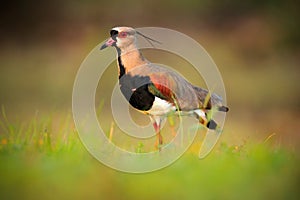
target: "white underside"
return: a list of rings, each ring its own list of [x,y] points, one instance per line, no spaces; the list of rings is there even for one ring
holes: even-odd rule
[[[205,112],[203,110],[197,109],[192,111],[194,112],[192,113],[196,114],[199,118],[206,118]]]
[[[162,99],[156,96],[152,106],[150,110],[146,111],[147,114],[154,116],[164,116],[171,112],[172,112],[176,111],[176,107],[167,101]],[[198,119],[199,118],[206,118],[205,112],[203,110],[199,109],[194,109],[196,110],[186,111],[182,111],[176,112],[177,114],[182,115],[196,115]]]
[[[176,109],[176,107],[172,105],[172,104],[165,100],[158,98],[160,97],[155,97],[153,104],[150,110],[146,111],[149,114],[154,116],[158,116],[165,115],[172,111],[175,111]]]

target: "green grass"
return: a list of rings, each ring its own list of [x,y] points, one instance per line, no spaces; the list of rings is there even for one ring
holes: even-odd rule
[[[300,182],[299,155],[283,146],[272,146],[268,141],[257,143],[248,141],[241,145],[228,145],[224,141],[217,145],[209,156],[202,160],[198,159],[197,155],[196,144],[178,160],[170,166],[161,170],[151,173],[137,175],[118,172],[103,165],[96,160],[85,150],[78,137],[70,115],[64,115],[64,120],[56,121],[52,117],[42,118],[36,117],[29,123],[13,123],[9,121],[3,111],[3,120],[1,120],[0,145],[0,199],[7,199],[133,199],[299,199],[298,187]]]
[[[114,23],[119,24],[119,19],[114,17],[115,23],[105,17],[99,22],[85,16],[83,21],[79,20],[78,27],[74,24],[63,26],[59,25],[50,38],[48,32],[43,39],[39,37],[30,29],[31,37],[27,40],[22,33],[19,42],[8,37],[0,51],[0,101],[7,110],[7,116],[4,111],[0,116],[0,199],[300,199],[298,188],[300,184],[299,129],[299,101],[300,93],[298,52],[283,44],[278,46],[278,41],[286,31],[278,26],[278,19],[266,17],[263,11],[258,13],[249,13],[242,18],[234,17],[232,23],[223,23],[221,27],[204,18],[199,21],[199,17],[186,15],[186,20],[169,20],[165,18],[174,16],[167,14],[161,18],[157,14],[145,24],[145,16],[131,25],[135,27],[153,25],[152,21],[161,21],[159,26],[173,28],[190,36],[201,44],[213,58],[221,73],[226,87],[227,104],[230,108],[226,120],[224,132],[212,153],[201,161],[197,156],[200,144],[196,143],[177,161],[169,167],[152,173],[135,175],[118,172],[103,165],[93,158],[83,146],[74,127],[71,114],[55,110],[71,110],[71,99],[74,80],[78,69],[84,58],[95,45],[108,37],[108,31]],[[143,152],[153,148],[153,141],[145,142],[129,141],[116,126],[112,135],[109,130],[113,119],[109,111],[111,92],[117,81],[117,70],[115,61],[105,72],[99,83],[95,102],[100,102],[103,98],[102,106],[105,114],[98,119],[108,127],[104,130],[108,136],[112,136],[112,141],[125,147],[132,146],[131,151]],[[146,58],[155,63],[160,63],[170,66],[182,74],[195,85],[204,86],[203,79],[187,61],[175,55],[166,52],[150,49],[143,52]],[[71,13],[62,13],[70,20],[74,14],[80,17],[83,13],[76,11],[83,6],[79,5],[74,9],[69,9]],[[144,123],[144,118],[131,116],[139,123]],[[87,8],[81,10],[94,16],[95,10],[89,13]],[[32,113],[36,110],[40,111],[32,119]],[[50,25],[42,20],[40,24]],[[49,6],[56,10],[57,6]],[[200,140],[204,136],[199,134]],[[162,21],[157,18],[166,19]]]

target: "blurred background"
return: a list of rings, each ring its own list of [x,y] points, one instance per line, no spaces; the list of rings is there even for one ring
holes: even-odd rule
[[[5,108],[7,115],[13,119],[24,119],[38,112],[45,115],[54,111],[71,111],[71,98],[73,81],[81,63],[88,53],[98,44],[107,38],[112,27],[122,25],[136,27],[152,26],[170,28],[189,35],[201,44],[208,52],[216,63],[223,77],[227,93],[227,99],[230,110],[225,128],[234,135],[260,135],[279,134],[280,140],[297,141],[293,137],[298,137],[299,129],[298,125],[300,101],[299,79],[300,47],[300,28],[299,3],[292,1],[260,1],[242,2],[235,0],[218,2],[193,0],[187,1],[146,1],[130,0],[125,2],[88,0],[84,1],[49,1],[45,2],[30,0],[28,1],[5,1],[1,7],[0,18],[1,29],[0,34],[1,45],[0,50],[0,102]],[[109,72],[114,75],[109,80],[113,86],[117,80],[117,70],[114,65]],[[188,70],[184,75],[190,80],[194,77]]]
[[[229,144],[243,144],[244,140],[255,139],[261,142],[271,135],[275,145],[283,145],[299,153],[300,86],[299,82],[300,66],[300,2],[291,0],[252,1],[224,0],[226,1],[193,0],[179,1],[181,0],[149,1],[134,0],[120,1],[83,0],[45,1],[28,0],[26,1],[5,1],[1,3],[0,14],[0,102],[9,120],[25,122],[31,120],[36,115],[64,118],[71,112],[73,82],[81,63],[90,51],[101,42],[108,38],[110,29],[115,26],[145,27],[149,26],[170,28],[188,35],[200,43],[207,51],[218,66],[223,78],[227,94],[227,103],[230,108],[221,140]],[[107,96],[117,80],[117,69],[114,63],[106,73],[111,76],[106,80],[107,92],[98,95],[98,99],[108,105]],[[191,71],[182,71],[186,78],[197,84]],[[148,53],[150,58],[154,60],[163,54]],[[117,176],[111,170],[106,176]],[[113,191],[112,187],[105,185],[106,190]],[[114,178],[112,184],[118,184],[118,180]],[[179,63],[173,61],[174,66]],[[168,63],[172,65],[172,60]]]

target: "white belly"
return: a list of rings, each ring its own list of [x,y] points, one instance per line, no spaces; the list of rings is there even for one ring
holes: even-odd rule
[[[145,113],[156,116],[163,115],[165,115],[170,112],[176,110],[176,107],[167,101],[159,98],[157,97],[155,97],[152,107]]]

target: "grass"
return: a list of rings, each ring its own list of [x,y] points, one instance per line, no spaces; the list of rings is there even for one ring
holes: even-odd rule
[[[101,164],[88,153],[81,142],[74,127],[71,113],[59,112],[50,113],[58,108],[71,109],[70,98],[75,75],[83,58],[99,40],[99,30],[95,29],[91,35],[84,36],[81,43],[76,40],[76,45],[57,48],[56,43],[52,46],[33,46],[23,51],[19,51],[19,45],[13,46],[7,51],[3,51],[0,57],[2,64],[0,78],[1,103],[7,108],[8,117],[2,108],[0,119],[0,199],[203,199],[299,199],[300,172],[299,167],[300,159],[297,148],[299,127],[297,119],[299,118],[297,85],[299,71],[298,63],[286,56],[271,53],[265,58],[245,60],[239,48],[241,44],[238,39],[247,37],[224,37],[222,31],[219,36],[206,32],[194,33],[195,38],[203,43],[216,62],[223,76],[227,90],[228,104],[231,109],[228,115],[224,132],[219,142],[208,157],[202,160],[198,160],[199,143],[195,143],[180,159],[170,166],[156,172],[144,174],[129,174],[116,171]],[[138,153],[148,151],[153,142],[128,142],[128,138],[124,137],[116,125],[112,123],[112,116],[105,113],[100,119],[102,124],[107,124],[105,131],[110,140],[130,149]],[[162,62],[173,67],[197,85],[202,85],[201,78],[190,68],[185,68],[186,62],[164,52],[155,53],[149,50],[145,52],[146,57],[153,62]],[[96,102],[100,102],[101,98],[107,99],[99,107],[99,112],[111,107],[109,97],[117,79],[117,70],[114,62],[105,72],[104,77],[100,80]],[[38,113],[33,117],[26,115],[38,108],[42,114]],[[240,143],[236,137],[246,141]],[[230,48],[234,43],[237,49]],[[14,119],[19,117],[28,121]],[[173,128],[172,120],[168,120]],[[290,148],[289,143],[295,146]]]
[[[209,156],[202,160],[198,159],[197,144],[193,145],[188,152],[173,164],[167,168],[151,173],[137,175],[124,173],[113,170],[103,165],[96,160],[85,150],[78,137],[72,121],[71,115],[64,115],[64,119],[58,122],[53,116],[42,118],[37,116],[27,123],[12,123],[7,118],[5,112],[2,113],[0,140],[0,195],[1,199],[99,199],[299,199],[298,185],[300,181],[299,156],[296,152],[279,145],[271,146],[272,135],[259,143],[248,141],[241,145],[229,145],[224,141],[217,145]],[[144,143],[138,143],[136,147],[137,151],[142,151]]]

